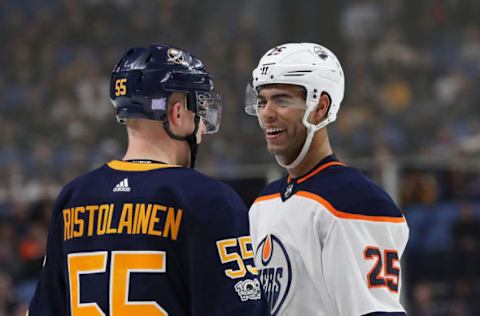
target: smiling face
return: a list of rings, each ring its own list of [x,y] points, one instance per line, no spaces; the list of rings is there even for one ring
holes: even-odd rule
[[[299,86],[284,84],[272,84],[261,87],[258,96],[258,118],[265,135],[268,151],[277,156],[282,162],[287,164],[293,161],[297,156],[301,150],[306,138],[307,131],[302,121],[306,109],[305,98],[305,90]]]

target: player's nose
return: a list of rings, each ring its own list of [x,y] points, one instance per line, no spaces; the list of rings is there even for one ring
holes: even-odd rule
[[[201,118],[200,123],[198,128],[201,134],[202,135],[206,133],[206,127],[205,123],[203,119],[202,120]]]
[[[206,132],[206,127],[204,122],[203,119],[200,119],[200,120],[196,134],[197,145],[198,144],[200,144],[202,140],[202,134],[203,136]]]
[[[259,114],[263,122],[264,121],[271,121],[275,119],[276,117],[276,107],[271,101],[267,101],[261,109],[260,108]]]

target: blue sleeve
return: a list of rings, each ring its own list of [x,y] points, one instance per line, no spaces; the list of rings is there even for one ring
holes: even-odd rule
[[[29,316],[57,315],[59,316],[68,315],[67,309],[66,286],[66,282],[64,276],[62,241],[63,243],[62,227],[63,227],[61,215],[62,200],[64,195],[61,193],[55,204],[49,226],[48,239],[44,264],[34,296],[29,307]]]
[[[240,315],[268,315],[267,306],[262,297],[262,290],[254,268],[253,257],[253,251],[249,234],[248,211],[238,196],[229,188],[224,187],[222,192],[218,192],[216,199],[207,205],[208,210],[208,216],[203,217],[190,227],[196,231],[190,235],[196,237],[189,243],[189,250],[192,260],[190,265],[191,295],[191,316]]]

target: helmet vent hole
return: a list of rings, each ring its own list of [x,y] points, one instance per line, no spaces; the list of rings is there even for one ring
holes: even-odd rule
[[[287,72],[289,73],[310,73],[313,71],[311,70],[296,70],[292,71]]]
[[[300,76],[304,76],[308,73],[310,73],[313,71],[309,70],[293,70],[295,71],[290,71],[283,76],[287,76],[291,77],[295,76],[299,77]]]

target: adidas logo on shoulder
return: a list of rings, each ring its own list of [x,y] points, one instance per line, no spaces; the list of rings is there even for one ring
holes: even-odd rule
[[[113,188],[113,192],[130,192],[131,190],[128,183],[128,178],[125,178],[120,182]]]

